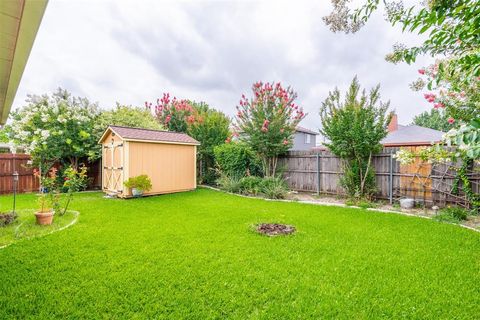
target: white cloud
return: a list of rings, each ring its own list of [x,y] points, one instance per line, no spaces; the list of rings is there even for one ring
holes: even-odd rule
[[[179,97],[205,101],[232,116],[241,93],[248,93],[252,83],[258,80],[279,81],[292,86],[299,94],[298,101],[309,114],[302,125],[313,128],[319,127],[318,108],[322,101],[335,86],[345,89],[356,73],[362,85],[368,88],[380,83],[383,100],[390,99],[400,118],[400,122],[409,123],[414,115],[428,109],[420,94],[411,91],[407,86],[416,76],[416,70],[429,60],[424,59],[414,66],[390,64],[383,59],[396,41],[418,41],[416,37],[403,35],[399,30],[390,27],[379,14],[361,31],[354,35],[332,34],[320,19],[331,9],[328,1],[106,1],[58,1],[50,1],[13,106],[21,106],[28,93],[48,93],[61,85],[76,95],[86,96],[106,108],[112,107],[116,101],[127,104],[142,105],[145,100],[153,101],[165,91]]]

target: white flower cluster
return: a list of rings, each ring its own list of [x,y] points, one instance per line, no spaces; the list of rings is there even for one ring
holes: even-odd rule
[[[93,125],[93,119],[99,114],[98,105],[89,103],[87,99],[73,98],[65,91],[59,90],[51,96],[43,95],[44,96],[30,95],[27,100],[27,105],[12,114],[13,121],[10,127],[11,129],[10,138],[15,145],[22,145],[27,153],[43,150],[57,146],[64,132],[71,130],[72,126],[81,125]]]

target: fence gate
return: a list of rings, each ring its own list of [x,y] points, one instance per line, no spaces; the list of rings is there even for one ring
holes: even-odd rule
[[[121,193],[123,190],[123,143],[116,142],[112,140],[111,144],[104,145],[102,158],[104,159],[103,162],[103,189],[110,193]]]

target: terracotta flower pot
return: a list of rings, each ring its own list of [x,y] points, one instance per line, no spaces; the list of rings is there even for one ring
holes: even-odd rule
[[[45,212],[37,212],[35,213],[36,219],[37,224],[42,225],[51,225],[53,221],[54,212],[52,209],[51,211]]]

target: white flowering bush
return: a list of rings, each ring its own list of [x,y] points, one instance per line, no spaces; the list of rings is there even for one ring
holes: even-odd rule
[[[99,115],[98,105],[90,103],[86,98],[73,97],[65,90],[59,89],[51,95],[29,95],[25,106],[15,111],[11,116],[12,121],[8,130],[11,143],[24,148],[26,153],[31,154],[33,165],[38,166],[45,172],[56,161],[68,162],[77,169],[79,160],[83,158],[94,160],[98,158],[100,149],[97,143],[97,137],[93,132],[94,125]]]

